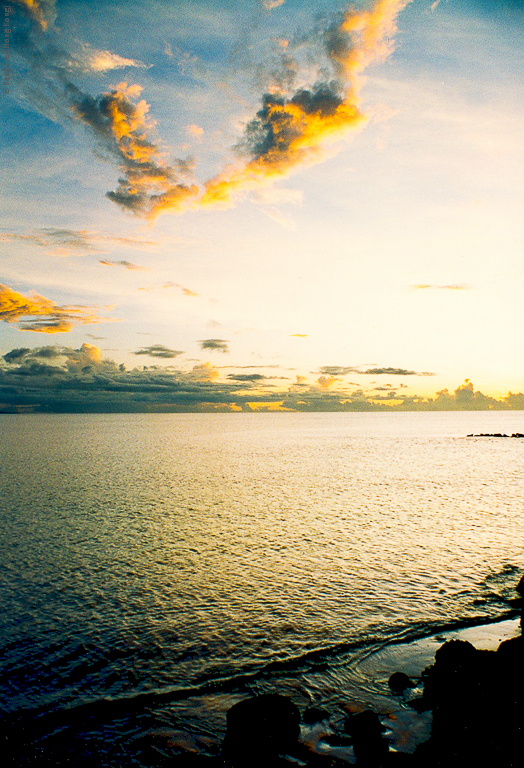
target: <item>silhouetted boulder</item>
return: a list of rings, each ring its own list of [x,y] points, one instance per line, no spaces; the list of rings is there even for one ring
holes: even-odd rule
[[[264,768],[279,764],[278,757],[292,751],[297,743],[300,732],[300,714],[298,708],[288,697],[277,694],[266,694],[243,700],[234,705],[227,713],[227,728],[223,746],[223,755],[226,768],[246,768],[250,766]]]
[[[402,694],[406,689],[415,687],[415,683],[411,679],[409,676],[404,673],[400,672],[394,672],[390,677],[388,681],[389,686],[392,691],[396,694]]]

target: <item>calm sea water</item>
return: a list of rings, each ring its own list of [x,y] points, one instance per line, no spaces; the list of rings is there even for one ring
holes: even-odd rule
[[[524,565],[524,439],[466,438],[468,432],[524,432],[524,412],[462,412],[458,413],[25,415],[0,415],[0,557],[0,674],[1,708],[20,747],[16,765],[66,764],[64,755],[82,754],[88,765],[159,765],[170,756],[161,729],[180,728],[220,735],[227,706],[247,691],[282,690],[300,703],[335,702],[349,693],[354,660],[386,642],[425,635],[443,625],[501,617],[508,609],[507,600]]]

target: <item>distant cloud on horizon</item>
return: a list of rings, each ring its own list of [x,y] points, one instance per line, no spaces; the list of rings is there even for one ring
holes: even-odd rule
[[[318,370],[321,374],[329,376],[339,376],[346,375],[350,373],[364,375],[383,375],[406,376],[434,376],[434,372],[417,372],[409,369],[390,367],[374,367],[362,370],[362,367],[354,366],[349,367],[345,366],[323,366]]]
[[[469,378],[452,392],[445,389],[430,397],[402,394],[394,389],[380,388],[366,394],[361,388],[349,393],[333,386],[338,380],[334,377],[325,376],[309,387],[304,376],[297,375],[296,382],[283,391],[277,390],[260,374],[230,374],[224,382],[216,366],[209,363],[198,363],[190,370],[154,366],[137,368],[129,371],[112,360],[102,359],[101,349],[89,344],[84,344],[79,348],[52,346],[15,348],[5,353],[0,364],[0,410],[30,409],[47,412],[152,412],[253,410],[249,402],[256,401],[256,410],[277,409],[305,412],[375,411],[498,410],[524,410],[524,393],[510,393],[500,401],[475,390]],[[176,351],[154,344],[150,349],[161,354],[163,350],[170,354]]]

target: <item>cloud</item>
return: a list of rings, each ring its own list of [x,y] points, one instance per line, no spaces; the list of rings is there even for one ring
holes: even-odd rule
[[[358,373],[360,369],[352,367],[332,366],[323,366],[319,369],[320,373],[330,376],[338,376],[345,375],[349,373]]]
[[[126,260],[113,261],[107,260],[99,260],[99,264],[106,266],[121,266],[129,270],[136,270],[145,271],[146,268],[132,264],[132,263]]]
[[[89,127],[105,149],[117,159],[123,176],[119,180],[119,188],[106,194],[112,201],[133,212],[148,215],[167,200],[172,209],[186,208],[189,201],[198,196],[198,187],[177,182],[174,168],[163,161],[160,150],[147,135],[153,124],[147,120],[148,105],[144,100],[136,101],[142,91],[142,87],[121,82],[111,90],[95,98],[81,91],[71,83],[67,84],[66,89],[71,110],[77,119]]]
[[[32,350],[28,348],[16,348],[2,356],[3,358],[8,364],[21,362]]]
[[[436,374],[429,372],[418,372],[400,368],[384,367],[386,368],[374,368],[368,369],[364,371],[358,371],[361,373],[367,375],[385,375],[406,376],[410,375],[417,376],[432,376]]]
[[[72,69],[78,69],[84,72],[105,72],[120,68],[128,67],[147,68],[147,65],[142,62],[122,57],[116,54],[106,50],[99,50],[92,48],[85,43],[81,43],[81,48],[79,52],[71,56],[71,61],[69,67]]]
[[[375,0],[370,10],[349,9],[324,31],[324,45],[332,77],[309,87],[301,87],[291,94],[268,92],[262,96],[262,105],[255,118],[247,124],[244,137],[238,147],[248,158],[244,165],[232,171],[227,168],[205,184],[205,191],[201,199],[203,205],[230,205],[232,196],[287,175],[297,166],[317,162],[323,158],[322,146],[325,141],[339,138],[351,130],[361,127],[366,119],[359,109],[360,75],[372,62],[387,58],[393,51],[397,15],[411,0]]]
[[[183,354],[183,351],[173,350],[159,344],[155,344],[147,347],[145,347],[133,353],[136,355],[147,355],[153,357],[171,359]]]
[[[55,4],[26,0],[15,5],[30,22],[13,40],[13,65],[22,62],[17,75],[17,92],[39,110],[53,120],[76,121],[87,128],[108,157],[114,158],[118,164],[121,174],[117,188],[106,194],[110,199],[130,211],[146,215],[156,206],[158,198],[167,199],[174,210],[198,194],[198,187],[178,181],[176,167],[165,162],[162,151],[149,136],[155,124],[146,117],[150,106],[143,100],[139,100],[142,87],[122,82],[95,97],[81,90],[71,79],[71,71],[105,71],[123,66],[143,66],[142,62],[126,59],[108,51],[98,51],[82,43],[76,52],[67,50],[61,43],[58,30],[49,24]],[[178,164],[185,174],[188,170],[187,161],[179,160]],[[31,78],[25,73],[29,67]]]
[[[204,134],[204,130],[201,126],[194,124],[188,124],[185,129],[186,134],[195,138],[200,137]]]
[[[223,353],[230,352],[227,345],[229,343],[225,340],[219,339],[206,339],[200,341],[202,351],[203,350],[219,351]]]
[[[44,228],[29,234],[7,233],[0,233],[0,242],[18,242],[33,243],[44,248],[50,248],[51,255],[68,256],[72,254],[77,254],[82,251],[91,251],[96,249],[91,240],[90,233],[86,232],[66,229],[48,228]]]
[[[333,387],[329,377],[323,382],[308,386],[305,378],[299,375],[287,391],[273,391],[259,378],[229,378],[222,382],[218,368],[210,363],[197,364],[189,371],[158,366],[136,368],[129,371],[112,360],[102,359],[100,348],[85,343],[79,348],[52,346],[14,349],[4,354],[4,364],[0,365],[0,410],[13,412],[30,409],[47,412],[176,412],[184,411],[251,410],[255,396],[258,409],[280,409],[305,412],[376,411],[523,410],[524,393],[510,393],[499,401],[475,389],[469,379],[453,391],[441,390],[432,398],[400,394],[394,390],[379,394],[377,390],[367,395],[362,389],[349,393]]]
[[[174,287],[180,289],[185,296],[195,297],[200,295],[198,293],[187,288],[177,283],[172,282],[168,281],[161,287],[166,288]]]
[[[77,306],[59,306],[52,301],[33,292],[31,296],[25,296],[4,285],[0,284],[0,319],[7,323],[18,323],[18,330],[51,333],[69,332],[75,325],[105,322],[112,322],[113,320],[99,316],[97,307]]]
[[[316,382],[322,390],[328,389],[334,385],[339,379],[333,376],[320,376]]]
[[[263,5],[265,9],[270,10],[279,7],[284,4],[287,0],[261,0]]]
[[[0,242],[13,242],[32,243],[38,246],[49,250],[50,255],[65,256],[82,254],[82,251],[93,252],[106,251],[108,246],[122,246],[127,248],[150,249],[157,246],[156,242],[130,237],[122,237],[104,234],[94,231],[83,231],[48,227],[34,230],[28,234],[8,232],[0,233]]]
[[[289,334],[290,337],[303,338],[307,338],[308,336],[308,334],[302,334],[299,333],[295,334]]]
[[[243,137],[234,149],[242,159],[236,167],[226,166],[201,187],[191,181],[193,160],[175,159],[170,165],[164,158],[164,153],[151,137],[155,122],[147,118],[149,106],[140,96],[141,86],[122,82],[94,98],[71,82],[70,70],[83,67],[91,71],[105,71],[122,66],[145,66],[107,51],[97,51],[81,43],[78,53],[65,51],[56,40],[57,32],[49,27],[54,14],[54,3],[41,0],[26,0],[16,4],[38,29],[31,28],[18,40],[17,51],[31,66],[32,78],[30,83],[22,78],[23,93],[41,111],[51,116],[71,117],[89,129],[108,156],[117,160],[121,174],[117,188],[107,193],[107,197],[127,211],[152,219],[164,211],[179,213],[203,206],[230,206],[238,194],[268,185],[302,165],[318,162],[325,157],[324,145],[340,138],[363,125],[366,119],[360,110],[359,90],[363,71],[373,62],[387,58],[393,52],[397,16],[411,0],[375,0],[369,10],[350,9],[338,15],[322,32],[324,67],[319,67],[317,81],[292,89],[297,73],[286,46],[282,49],[283,65],[288,75],[262,95],[260,108],[247,124]],[[293,224],[277,210],[265,211],[286,226]],[[275,8],[283,3],[279,0],[263,0],[266,8]],[[191,123],[188,128],[191,135],[200,136],[200,126]]]
[[[188,375],[192,380],[201,382],[206,381],[213,381],[219,378],[219,370],[213,365],[207,362],[205,362],[194,366]]]
[[[471,286],[467,284],[448,284],[444,285],[426,284],[415,284],[410,286],[411,288],[419,290],[431,289],[444,290],[449,290],[456,291],[467,290],[471,289]]]
[[[254,382],[261,381],[267,379],[267,377],[263,375],[259,374],[230,374],[226,377],[230,380],[241,382]]]
[[[21,10],[23,14],[32,19],[42,30],[46,30],[53,23],[56,18],[55,0],[12,0],[8,5],[13,5]]]
[[[405,376],[409,375],[418,376],[432,376],[436,374],[429,372],[418,372],[402,368],[384,367],[375,367],[362,370],[362,366],[353,367],[337,366],[322,366],[319,370],[320,373],[328,376],[340,376],[349,374],[349,373],[365,375],[400,375]]]

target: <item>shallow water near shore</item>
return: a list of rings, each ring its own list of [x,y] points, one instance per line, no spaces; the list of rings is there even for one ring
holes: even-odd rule
[[[177,729],[221,735],[226,707],[248,693],[277,690],[292,695],[299,705],[337,702],[355,695],[354,685],[365,659],[386,644],[428,636],[444,627],[499,619],[511,609],[507,601],[524,566],[523,541],[524,441],[465,437],[472,432],[524,432],[523,412],[465,412],[456,413],[332,414],[0,415],[1,554],[0,595],[2,600],[0,680],[3,714],[28,717],[36,746],[25,764],[35,764],[51,742],[58,751],[73,727],[77,728],[76,749],[96,756],[96,765],[155,765],[170,750],[165,734]]]

